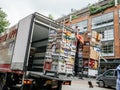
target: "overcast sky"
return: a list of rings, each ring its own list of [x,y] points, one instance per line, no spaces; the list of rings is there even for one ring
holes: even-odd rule
[[[7,18],[10,22],[11,23],[10,27],[11,26],[15,24],[21,19],[30,14],[36,12],[38,12],[46,16],[48,16],[50,13],[54,18],[55,19],[56,19],[64,15],[66,15],[70,13],[71,12],[71,8],[78,10],[80,10],[80,9],[85,7],[89,4],[92,4],[97,2],[99,0],[0,0],[0,6],[3,10],[4,11],[6,12],[8,16]]]

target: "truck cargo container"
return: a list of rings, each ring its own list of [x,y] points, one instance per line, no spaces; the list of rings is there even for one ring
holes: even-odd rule
[[[68,76],[73,74],[74,66],[75,53],[76,47],[72,41],[76,39],[75,38],[74,33],[72,33],[72,29],[68,28],[69,27],[62,26],[56,23],[56,21],[50,19],[36,12],[26,17],[21,20],[15,25],[9,29],[4,32],[0,34],[0,90],[7,88],[9,90],[34,90],[32,89],[39,90],[52,90],[53,88],[56,90],[61,90],[62,86],[62,84],[70,85],[71,84],[71,80]]]

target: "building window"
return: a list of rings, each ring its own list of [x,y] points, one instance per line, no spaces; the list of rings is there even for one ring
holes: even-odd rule
[[[103,41],[114,40],[114,26],[112,25],[110,26],[108,26],[96,29],[92,29],[94,30],[101,34],[102,34],[102,38],[101,41]]]
[[[80,27],[80,32],[84,32],[87,31],[88,27],[88,20],[83,20],[85,21],[81,21],[76,24]]]
[[[92,29],[103,27],[111,25],[113,25],[114,18],[113,20],[114,16],[113,18],[113,12],[111,12],[106,14],[92,18]]]
[[[113,40],[114,35],[113,34],[113,29],[109,30],[105,30],[104,33],[104,40]]]
[[[113,41],[109,41],[107,42],[103,42],[102,45],[102,49],[101,47],[102,51],[102,55],[105,56],[110,56],[114,55],[114,50]]]
[[[74,24],[72,24],[71,27],[72,28],[74,29],[77,25],[76,23]]]
[[[103,53],[113,53],[113,45],[106,45],[108,46],[103,46],[102,49]]]
[[[88,20],[85,20],[81,21],[71,25],[73,29],[77,26],[79,27],[80,31],[80,32],[84,32],[87,31],[88,27]]]
[[[104,35],[104,31],[101,31],[97,33],[103,34],[102,35],[102,39],[106,38],[105,37]]]
[[[101,44],[102,42],[101,48],[101,52],[102,56],[114,56],[114,43],[113,45],[114,41],[114,21],[113,12],[112,12],[105,14],[92,18],[92,30],[98,31],[97,32],[102,34],[102,35]]]

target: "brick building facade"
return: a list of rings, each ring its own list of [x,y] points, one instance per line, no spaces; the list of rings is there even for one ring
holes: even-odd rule
[[[108,61],[106,62],[102,59],[100,60],[100,64],[102,71],[103,71],[110,68],[116,68],[116,66],[120,64],[120,5],[119,3],[120,1],[118,0],[118,3],[116,7],[111,0],[103,0],[99,2],[87,7],[80,10],[74,12],[64,17],[60,18],[57,20],[59,23],[65,21],[64,23],[69,26],[74,28],[75,26],[79,26],[81,32],[92,31],[92,30],[97,31],[97,32],[102,34],[103,36],[101,40],[102,45],[101,46],[101,55]],[[90,7],[93,6],[99,8],[98,12],[94,13],[91,14]],[[73,21],[70,21],[70,16],[73,15],[78,16],[75,18],[71,20]],[[100,8],[104,8],[102,7],[107,7],[105,8],[100,10]]]

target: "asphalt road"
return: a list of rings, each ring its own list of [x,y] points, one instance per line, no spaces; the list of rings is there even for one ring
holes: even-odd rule
[[[63,84],[62,89],[63,90],[116,90],[111,88],[106,87],[108,88],[102,88],[97,86],[96,81],[95,79],[84,78],[84,80],[76,78],[72,80],[72,85],[70,86],[64,86]],[[93,86],[93,88],[89,88],[88,81],[90,80],[92,82]]]

